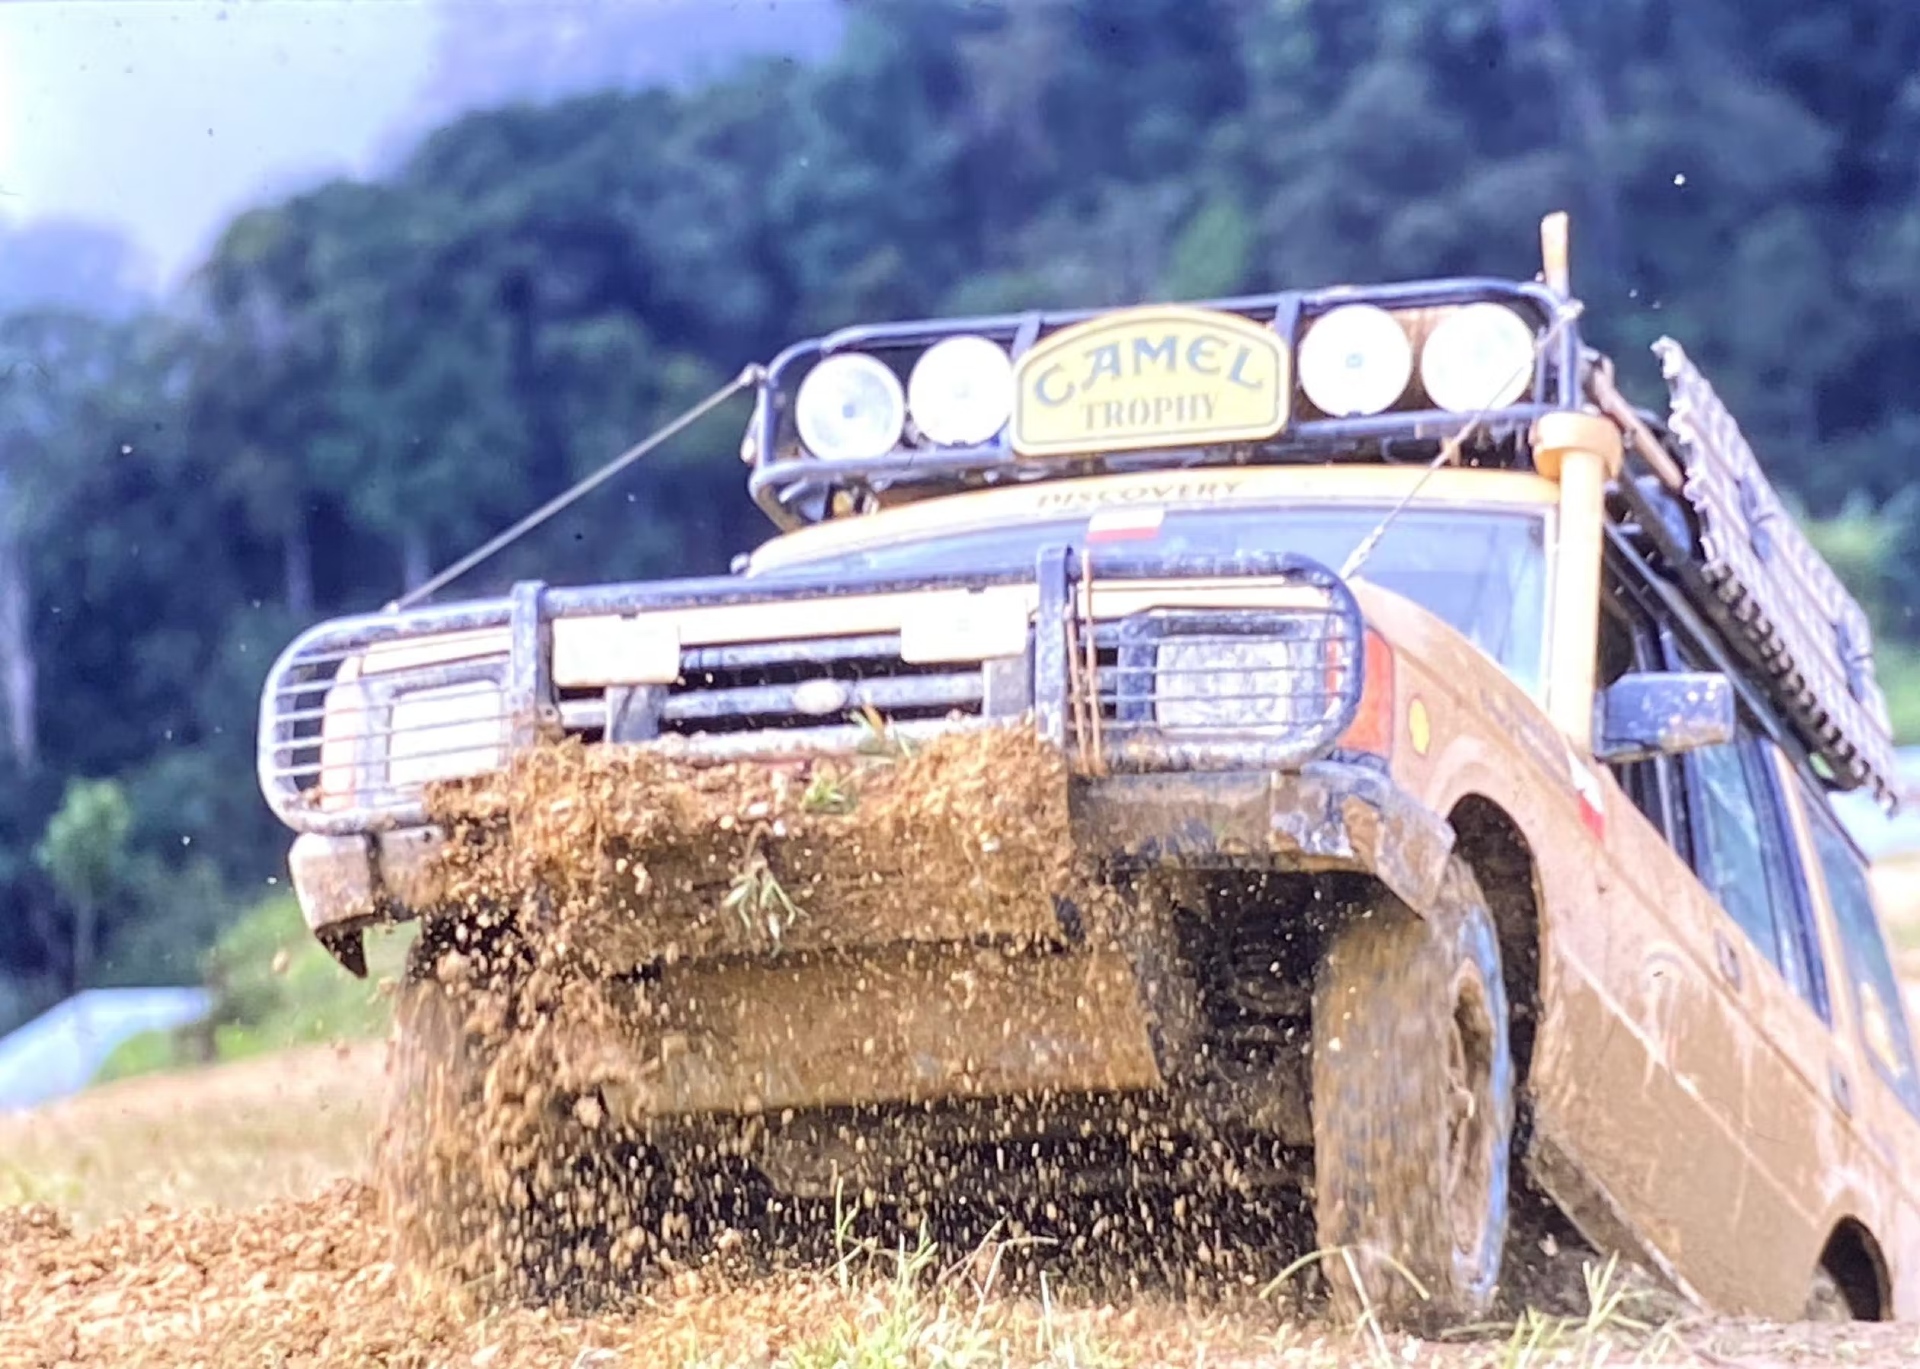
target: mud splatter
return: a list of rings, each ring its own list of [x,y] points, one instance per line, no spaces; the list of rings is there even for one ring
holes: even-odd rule
[[[945,738],[905,755],[876,733],[876,755],[807,763],[698,765],[655,752],[565,744],[524,753],[511,770],[483,781],[443,786],[429,797],[435,817],[453,836],[438,860],[438,881],[448,908],[482,923],[510,915],[523,932],[588,973],[605,974],[684,959],[994,936],[1057,936],[1056,899],[1086,884],[1069,841],[1066,774],[1059,756],[1027,730],[1010,729],[981,736]]]
[[[1872,1369],[1912,1363],[1920,1338],[1912,1326],[1785,1327],[1696,1322],[1653,1340],[1617,1327],[1589,1336],[1576,1326],[1526,1324],[1448,1343],[1369,1337],[1296,1317],[1249,1292],[1226,1289],[1197,1299],[1148,1294],[1115,1301],[1055,1283],[1045,1296],[1005,1288],[998,1246],[953,1254],[864,1248],[804,1272],[737,1273],[714,1260],[658,1281],[627,1308],[588,1319],[545,1308],[487,1306],[462,1289],[411,1276],[395,1265],[371,1190],[340,1182],[306,1200],[277,1202],[241,1212],[147,1210],[76,1237],[46,1211],[8,1210],[0,1256],[0,1365],[62,1367],[393,1366],[409,1369],[654,1368],[658,1366],[980,1366],[1205,1365],[1247,1369],[1337,1369],[1385,1362],[1469,1369],[1528,1363],[1742,1366],[1746,1369],[1845,1363]]]
[[[1030,1022],[969,1018],[989,978],[1041,945],[1095,947],[1113,939],[1104,890],[1069,841],[1066,776],[1058,755],[1026,731],[1015,729],[901,749],[876,730],[875,754],[832,763],[697,765],[670,755],[569,744],[527,752],[503,775],[439,788],[429,804],[449,836],[431,874],[439,895],[396,1010],[400,1029],[379,1175],[405,1256],[475,1280],[493,1293],[592,1307],[618,1300],[682,1252],[782,1210],[742,1160],[769,1122],[792,1121],[793,1104],[865,1103],[864,1080],[908,1078],[920,1060],[900,1026],[936,1000],[970,1039],[937,1043],[957,1061],[941,1087],[988,1089],[1001,1041],[1020,1041],[1050,1000],[1071,1018],[1094,993],[1092,959],[1036,973]],[[661,1134],[660,1098],[702,1121]],[[885,1140],[848,1123],[833,1140],[852,1150]],[[766,1098],[752,1070],[781,1069]],[[831,1016],[837,1033],[808,1027]]]

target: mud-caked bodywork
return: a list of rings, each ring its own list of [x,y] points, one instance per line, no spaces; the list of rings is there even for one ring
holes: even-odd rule
[[[1333,1283],[1396,1315],[1482,1311],[1500,1279],[1508,1210],[1523,1190],[1552,1202],[1588,1240],[1646,1260],[1684,1294],[1723,1310],[1797,1317],[1816,1292],[1860,1317],[1920,1314],[1920,1078],[1858,855],[1832,820],[1830,789],[1884,790],[1890,747],[1862,617],[1778,509],[1736,428],[1676,347],[1664,352],[1675,408],[1665,423],[1623,403],[1553,284],[1452,281],[1228,300],[1201,307],[886,326],[802,344],[768,369],[744,454],[757,500],[786,531],[725,578],[567,588],[524,583],[504,597],[336,621],[302,636],[273,669],[261,718],[261,783],[296,838],[291,872],[310,926],[351,969],[372,923],[472,916],[471,849],[543,839],[579,860],[522,864],[516,907],[597,906],[576,930],[607,979],[651,1006],[601,1043],[594,1098],[671,1149],[716,1136],[780,1190],[827,1192],[850,1175],[884,1192],[911,1151],[985,1149],[981,1126],[1080,1157],[1064,1167],[984,1163],[995,1182],[1138,1180],[1156,1135],[1239,1184],[1308,1187]],[[990,417],[935,406],[920,361],[957,338],[985,370],[957,388]],[[1521,354],[1467,402],[1446,348],[1476,342],[1462,316]],[[1385,399],[1339,403],[1338,365],[1365,374],[1386,318]],[[846,385],[808,415],[812,374]],[[1394,1291],[1394,1269],[1419,1272],[1425,1295]],[[847,1118],[887,1120],[850,1140]]]

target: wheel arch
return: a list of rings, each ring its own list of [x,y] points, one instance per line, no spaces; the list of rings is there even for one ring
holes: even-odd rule
[[[1826,1271],[1838,1287],[1854,1319],[1864,1321],[1888,1320],[1891,1316],[1891,1280],[1883,1248],[1867,1226],[1855,1217],[1845,1215],[1835,1224],[1820,1254],[1817,1267]]]
[[[1516,1081],[1525,1093],[1541,1009],[1541,894],[1538,862],[1518,823],[1496,801],[1472,792],[1458,799],[1447,818],[1455,834],[1454,853],[1468,865],[1481,889],[1499,936],[1503,978],[1507,994]]]

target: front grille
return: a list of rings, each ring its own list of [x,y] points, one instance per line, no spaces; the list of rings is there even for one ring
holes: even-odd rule
[[[687,746],[702,754],[779,753],[848,745],[877,719],[896,735],[913,736],[981,723],[990,710],[997,715],[1016,714],[1025,707],[1023,690],[1000,687],[1021,676],[1019,659],[984,664],[914,663],[902,660],[899,634],[870,635],[683,649],[680,676],[672,685],[620,687],[562,695],[561,708],[568,731],[589,740],[639,744],[662,742]]]
[[[980,714],[985,695],[982,668],[911,664],[901,661],[898,635],[690,650],[683,654],[681,681],[663,699],[660,731],[690,736],[812,725],[824,720],[847,721],[847,714],[870,708],[896,721],[935,720]],[[835,694],[826,684],[841,685],[841,699],[828,711],[821,705]],[[822,702],[808,703],[811,689]]]

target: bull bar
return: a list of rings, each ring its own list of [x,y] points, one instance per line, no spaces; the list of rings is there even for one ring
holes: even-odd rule
[[[638,706],[651,711],[654,738],[695,759],[842,753],[856,750],[864,734],[859,725],[720,730],[663,738],[657,729],[672,695],[611,687],[599,698],[562,698],[553,686],[553,624],[568,618],[753,604],[807,604],[848,597],[1007,586],[1032,587],[1034,612],[1023,656],[967,663],[959,676],[916,673],[859,681],[868,697],[920,703],[924,711],[953,701],[949,715],[897,722],[896,735],[911,739],[1031,717],[1041,736],[1098,768],[1127,772],[1287,768],[1326,754],[1353,721],[1362,688],[1363,621],[1352,592],[1329,568],[1299,556],[1259,552],[1226,556],[1099,554],[1059,545],[1041,551],[1034,570],[862,578],[798,573],[758,579],[727,577],[577,588],[522,582],[504,597],[332,621],[304,633],[285,649],[268,674],[260,718],[257,758],[260,789],[277,818],[297,832],[337,836],[419,827],[428,821],[423,787],[376,782],[379,770],[396,765],[395,741],[418,742],[398,719],[409,697],[467,689],[498,693],[498,716],[464,720],[459,726],[496,728],[503,754],[571,733],[620,735],[613,724]],[[1249,651],[1248,643],[1292,644],[1246,678],[1266,683],[1265,703],[1286,705],[1282,722],[1166,727],[1165,649]],[[1138,582],[1270,580],[1308,593],[1312,607],[1193,609],[1140,612],[1118,621],[1091,621],[1091,593]],[[369,650],[476,633],[474,656],[383,671],[360,682],[356,716],[366,723],[345,760],[322,755],[328,693],[345,664]],[[780,682],[727,693],[774,713],[797,711],[778,703],[828,672],[842,641],[801,639],[780,644]],[[316,800],[322,771],[352,766],[356,798],[324,808]],[[1178,705],[1197,715],[1237,703],[1260,706],[1262,697],[1190,691]],[[719,661],[771,659],[769,648],[719,652],[689,646],[682,662],[704,650]],[[386,755],[368,755],[368,744],[384,742]],[[866,650],[885,653],[888,636]]]

